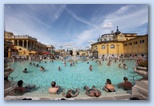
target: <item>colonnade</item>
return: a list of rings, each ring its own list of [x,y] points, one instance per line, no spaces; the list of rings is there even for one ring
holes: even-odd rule
[[[46,46],[45,46],[40,43],[36,41],[35,42],[30,40],[15,40],[14,43],[15,46],[20,46],[25,48],[29,50],[29,49],[40,50],[46,50]]]

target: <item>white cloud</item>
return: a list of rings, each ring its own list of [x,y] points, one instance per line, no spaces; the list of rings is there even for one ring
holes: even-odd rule
[[[47,24],[37,18],[35,18],[31,16],[27,15],[27,17],[29,17],[33,19],[33,21],[37,22],[43,26],[47,28],[52,30],[53,28]]]
[[[95,40],[88,40],[88,43],[92,44],[93,43],[98,42]]]
[[[73,17],[77,20],[85,24],[95,28],[96,26],[97,28],[97,26],[84,19],[83,18],[78,16],[72,11],[66,8],[66,11]]]
[[[116,29],[114,28],[117,26],[119,26],[119,29],[123,30],[127,30],[129,29],[138,27],[144,24],[148,23],[148,10],[147,6],[146,6],[142,8],[137,9],[133,11],[129,12],[131,8],[132,10],[132,8],[136,6],[134,5],[127,5],[120,8],[120,9],[116,11],[112,14],[112,13],[106,16],[105,20],[103,22],[103,26],[104,24],[104,23],[108,22],[112,23],[112,28]]]
[[[84,49],[88,44],[89,47],[91,43],[95,43],[96,42],[98,37],[103,34],[110,33],[114,28],[114,32],[116,30],[116,26],[119,26],[120,32],[127,31],[127,29],[135,28],[147,23],[148,23],[148,10],[147,6],[143,7],[144,8],[134,9],[135,10],[130,12],[130,10],[136,6],[134,5],[126,5],[122,7],[116,11],[105,16],[99,17],[98,16],[98,20],[103,19],[100,23],[96,25],[95,21],[91,22],[82,18],[83,17],[78,16],[73,12],[65,7],[67,6],[65,5],[63,5],[59,7],[57,11],[53,11],[57,9],[50,9],[55,7],[53,7],[53,6],[49,8],[45,8],[48,10],[49,9],[53,10],[49,12],[49,18],[51,15],[51,21],[53,21],[59,18],[64,10],[65,10],[75,19],[89,26],[91,26],[91,29],[87,29],[83,31],[80,33],[72,34],[74,37],[74,39],[70,42],[59,43],[51,37],[56,35],[48,34],[47,35],[46,29],[53,30],[52,26],[50,26],[44,22],[36,18],[35,11],[33,16],[25,13],[21,13],[19,12],[16,17],[16,15],[10,15],[10,14],[6,17],[5,18],[5,26],[8,31],[12,31],[13,33],[21,35],[26,34],[27,34],[38,39],[42,43],[50,45],[51,43],[58,47],[62,45],[66,47],[67,48],[80,48]],[[42,29],[39,28],[35,25],[40,25]],[[33,11],[37,8],[32,7],[30,8],[34,8],[31,10]],[[97,18],[94,16],[91,20],[95,19],[96,20]],[[31,18],[33,20],[31,20],[27,18]],[[36,10],[37,11],[42,11],[40,10]],[[22,16],[19,17],[19,14],[20,15]]]
[[[36,28],[34,28],[33,22],[30,21],[30,22],[25,19],[25,21],[18,19],[15,17],[8,17],[4,19],[7,20],[7,24],[6,22],[5,27],[7,30],[5,31],[9,31],[14,33],[14,35],[27,35],[31,36],[35,38],[37,38],[38,41],[41,41],[41,43],[49,45],[51,45],[51,41],[53,43],[56,41],[52,40],[52,36],[45,36],[45,33],[43,31]]]
[[[57,20],[65,9],[67,5],[65,4],[63,5],[58,6],[60,5],[56,6],[54,6],[55,13],[54,16],[55,20]],[[57,9],[57,7],[58,7],[58,8]]]
[[[105,16],[106,18],[101,22],[103,23],[98,24],[97,27],[85,30],[82,32],[74,36],[78,36],[73,41],[77,43],[75,44],[79,46],[85,44],[85,43],[88,44],[92,43],[88,41],[93,40],[97,40],[97,38],[98,38],[101,33],[101,35],[103,34],[110,33],[113,29],[116,30],[116,26],[120,26],[119,27],[120,30],[124,30],[127,31],[129,29],[138,27],[146,23],[148,23],[148,16],[145,16],[145,14],[148,14],[148,10],[147,10],[148,8],[146,6],[142,8],[135,10],[131,12],[129,10],[134,6],[132,5],[128,5],[121,7],[121,8],[113,13],[109,14]],[[130,14],[125,14],[125,12],[128,13]]]
[[[114,13],[113,14],[119,15],[124,14],[128,9],[129,11],[129,7],[130,8],[134,5],[127,5],[122,7]]]
[[[104,21],[102,25],[102,28],[106,29],[107,28],[112,28],[113,26],[112,22],[108,21]]]

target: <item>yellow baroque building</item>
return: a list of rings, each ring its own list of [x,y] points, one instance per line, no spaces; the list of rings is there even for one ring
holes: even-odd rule
[[[49,52],[53,51],[54,47],[52,45],[48,46],[50,45],[45,45],[37,41],[37,39],[27,35],[16,35],[16,36],[11,32],[6,32],[5,30],[4,35],[4,57],[10,57],[14,55],[23,56],[28,56],[28,55],[40,53],[44,51],[51,51]]]
[[[121,33],[117,26],[117,31],[115,33],[107,34],[102,35],[98,40],[98,42],[92,44],[91,46],[92,46],[91,50],[92,52],[92,56],[98,58],[98,57],[101,58],[103,56],[108,57],[116,57],[123,56],[127,57],[142,56],[147,57],[148,55],[148,34],[144,35],[137,35],[137,33]]]

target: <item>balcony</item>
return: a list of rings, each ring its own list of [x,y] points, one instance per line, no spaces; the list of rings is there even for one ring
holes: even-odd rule
[[[26,39],[24,38],[33,40],[37,41],[37,39],[29,36],[27,35],[18,35],[13,37],[15,37],[15,39]]]

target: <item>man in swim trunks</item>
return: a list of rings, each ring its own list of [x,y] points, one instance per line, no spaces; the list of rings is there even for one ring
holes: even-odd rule
[[[88,89],[90,88],[86,86],[84,86],[84,89],[86,89],[86,94],[91,97],[99,97],[101,94],[101,92],[93,86],[92,89]]]
[[[68,90],[66,94],[64,93],[64,89],[62,95],[67,98],[75,97],[78,96],[79,92],[79,89],[76,89],[75,91],[71,89],[72,90]]]
[[[123,78],[124,82],[119,84],[118,83],[118,87],[122,88],[126,90],[131,90],[133,85],[132,84],[129,80],[128,82],[128,78],[126,77]]]
[[[56,86],[56,82],[54,80],[51,84],[52,87],[48,89],[48,92],[52,94],[57,94],[60,89],[60,86]]]
[[[19,80],[17,84],[18,85],[15,89],[15,92],[17,92],[21,94],[26,93],[24,92],[28,92],[32,89],[35,88],[36,85],[31,86],[29,85],[28,85],[24,87],[23,86],[23,81],[21,80]]]

